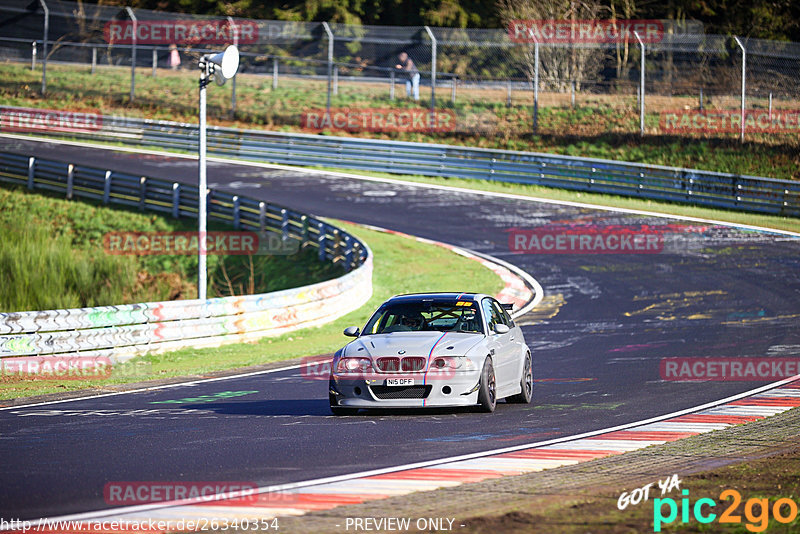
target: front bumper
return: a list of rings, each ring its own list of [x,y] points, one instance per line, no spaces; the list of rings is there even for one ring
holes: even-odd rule
[[[344,374],[332,376],[330,386],[331,392],[338,402],[338,406],[358,408],[410,408],[472,406],[478,404],[478,389],[480,378],[480,371],[453,372],[448,377],[435,377],[419,375],[414,377],[415,382],[414,386],[386,386],[386,379],[398,378],[398,374],[375,374],[368,377],[355,377]],[[405,378],[410,375],[401,375]]]

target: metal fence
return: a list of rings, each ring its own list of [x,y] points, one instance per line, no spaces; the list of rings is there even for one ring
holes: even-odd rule
[[[582,191],[611,194],[790,216],[800,216],[800,182],[681,168],[527,152],[468,148],[442,145],[213,127],[207,131],[208,155],[280,164],[330,167],[405,174],[514,182]],[[112,117],[97,117],[91,129],[72,129],[68,135],[75,138],[117,142],[131,146],[196,152],[197,148],[197,125],[170,122]],[[19,125],[14,113],[26,114],[29,110],[0,106],[0,130],[7,120]],[[42,124],[31,124],[29,131],[58,135]]]
[[[236,41],[242,53],[241,74],[266,79],[275,91],[280,79],[318,79],[322,85],[299,84],[307,93],[290,107],[386,106],[405,94],[405,76],[396,70],[398,52],[406,51],[421,72],[422,107],[456,109],[460,131],[483,133],[513,130],[517,133],[563,133],[564,123],[550,112],[583,107],[614,111],[614,121],[600,121],[596,116],[569,122],[575,133],[594,134],[611,129],[615,131],[685,135],[720,135],[720,131],[666,130],[662,120],[665,112],[689,109],[701,113],[716,110],[740,113],[744,106],[746,118],[761,109],[768,110],[771,121],[776,110],[797,110],[800,106],[800,44],[704,34],[700,23],[659,21],[665,31],[657,41],[631,39],[615,42],[542,42],[512,38],[510,30],[366,26],[207,17],[52,0],[5,0],[0,21],[0,58],[42,65],[42,92],[47,88],[45,61],[75,64],[131,67],[129,94],[135,100],[137,75],[142,80],[142,67],[153,71],[173,65],[175,56],[181,59],[180,67],[194,69],[200,53]],[[264,120],[269,123],[298,125],[302,108],[286,114],[277,105]],[[231,110],[236,111],[236,83],[232,87]],[[721,133],[741,135],[745,130]],[[324,95],[319,101],[308,96]]]
[[[18,356],[76,355],[88,358],[104,356],[118,362],[140,354],[249,341],[327,322],[353,311],[365,304],[372,294],[372,256],[367,246],[349,233],[313,217],[279,206],[217,191],[209,190],[208,195],[209,217],[243,230],[276,232],[283,238],[318,248],[320,260],[342,265],[348,273],[335,279],[303,287],[263,294],[196,300],[159,302],[89,308],[11,313],[0,313],[0,358]],[[0,152],[0,181],[65,195],[69,199],[80,198],[164,213],[177,217],[197,217],[197,187],[81,165]]]

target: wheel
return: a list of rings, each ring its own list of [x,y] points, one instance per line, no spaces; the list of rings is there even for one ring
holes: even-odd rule
[[[496,405],[496,383],[495,374],[491,358],[486,358],[481,375],[481,379],[478,398],[478,403],[479,411],[489,413],[494,412]]]
[[[333,414],[337,416],[349,415],[353,415],[359,410],[356,408],[339,406],[335,395],[330,391],[333,387],[333,380],[329,380],[329,399],[330,409]]]
[[[527,404],[531,402],[533,391],[533,379],[531,355],[528,353],[525,358],[522,375],[520,380],[521,390],[519,394],[507,398],[507,402],[523,404]]]

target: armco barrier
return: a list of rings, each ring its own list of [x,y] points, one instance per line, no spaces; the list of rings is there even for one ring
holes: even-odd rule
[[[208,151],[210,155],[281,164],[322,166],[373,171],[515,182],[582,191],[612,194],[790,216],[800,216],[800,182],[671,167],[526,152],[467,148],[443,145],[213,127],[208,129]],[[76,138],[119,142],[130,146],[197,151],[197,125],[129,118],[98,116],[91,126],[71,129],[67,135]],[[47,135],[54,133],[48,127],[46,115],[38,115],[22,108],[0,107],[0,131],[23,131]]]
[[[212,190],[208,192],[208,217],[227,222],[237,229],[274,232],[307,246],[318,247],[320,260],[343,265],[347,273],[339,278],[307,286],[264,294],[185,301],[172,301],[89,308],[11,313],[0,313],[0,357],[77,354],[83,357],[109,357],[114,361],[120,361],[139,354],[254,340],[266,336],[327,322],[359,308],[372,295],[372,257],[367,245],[348,233],[313,217],[285,208]],[[68,198],[85,198],[180,216],[197,216],[197,188],[155,179],[32,157],[0,153],[0,181],[62,193]]]

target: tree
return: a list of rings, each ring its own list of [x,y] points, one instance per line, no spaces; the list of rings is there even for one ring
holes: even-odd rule
[[[574,80],[578,90],[583,81],[597,76],[602,68],[604,50],[599,48],[557,44],[540,45],[540,78],[542,85],[549,85],[559,91],[566,91]],[[599,0],[498,0],[497,4],[499,16],[506,28],[515,20],[569,20],[573,21],[598,19],[603,7]],[[522,43],[512,49],[530,79],[534,79],[534,43]]]

